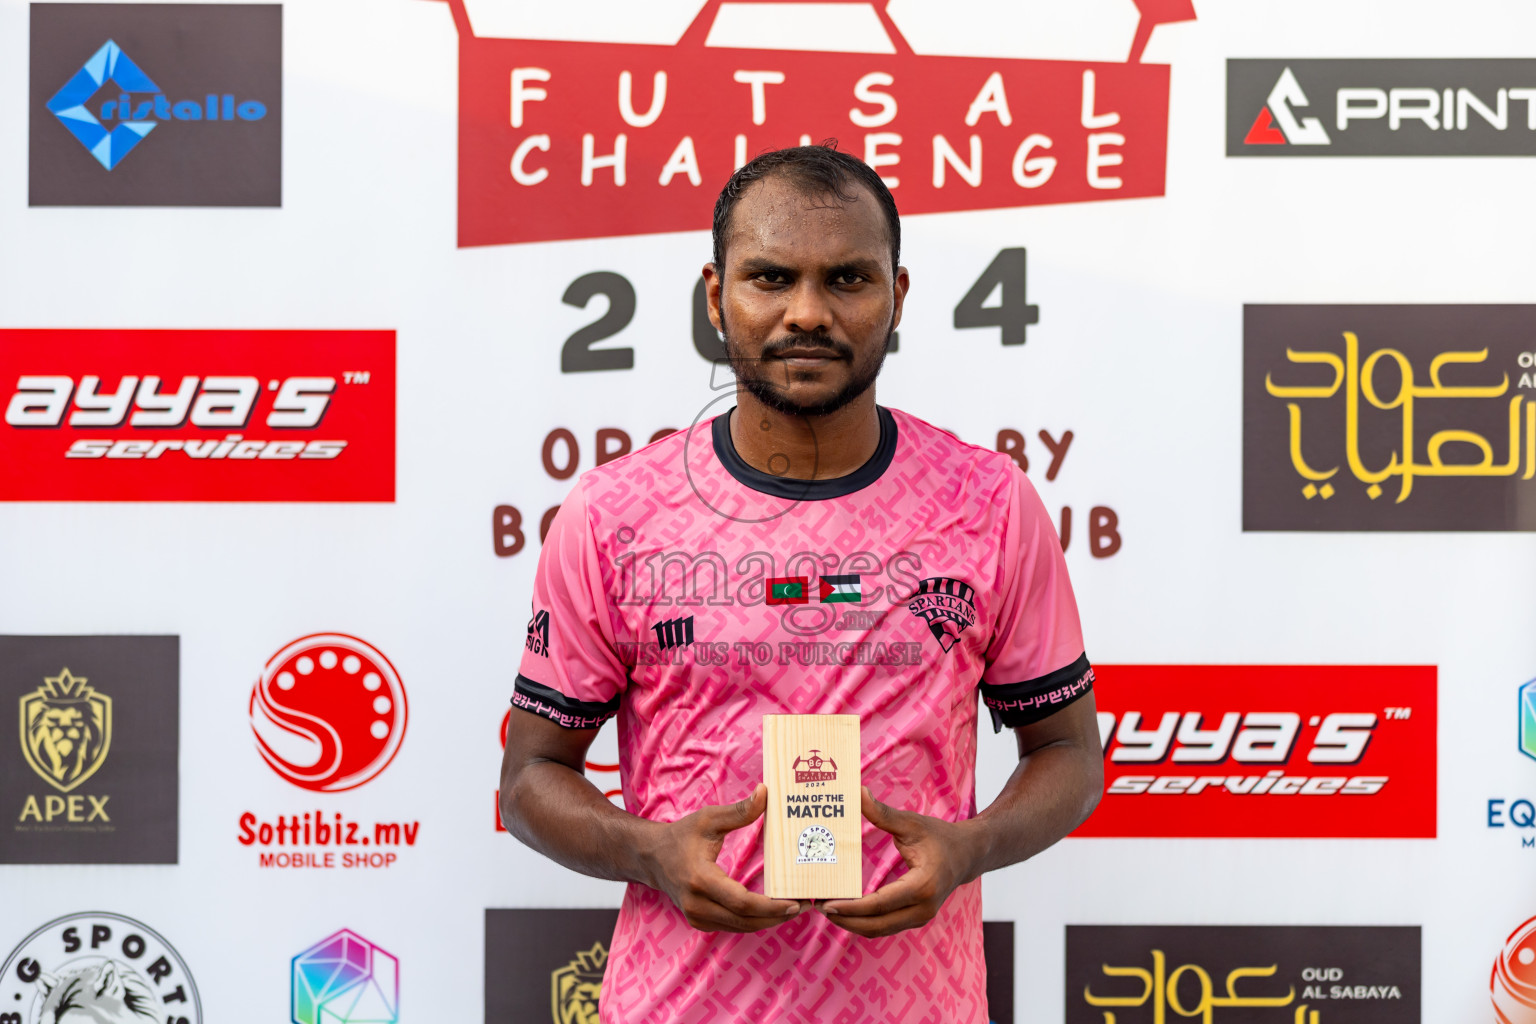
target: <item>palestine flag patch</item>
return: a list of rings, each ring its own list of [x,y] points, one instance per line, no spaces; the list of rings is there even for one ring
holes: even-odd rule
[[[819,580],[819,602],[824,603],[861,603],[862,595],[859,574],[842,575],[822,576]]]
[[[770,578],[766,581],[768,587],[766,601],[767,605],[800,604],[809,603],[809,577],[791,577],[789,578]]]

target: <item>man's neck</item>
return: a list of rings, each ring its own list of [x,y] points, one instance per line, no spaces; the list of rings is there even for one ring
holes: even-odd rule
[[[729,424],[732,441],[740,458],[752,467],[767,474],[790,479],[828,479],[846,476],[861,468],[875,453],[880,441],[880,424],[872,387],[843,408],[823,416],[808,417],[788,414],[769,408],[746,390],[738,390],[738,404]]]

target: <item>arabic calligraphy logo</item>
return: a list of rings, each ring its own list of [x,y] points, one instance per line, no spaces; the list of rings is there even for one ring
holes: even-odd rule
[[[347,1024],[351,1022],[378,1024],[396,1024],[399,1018],[399,966],[397,958],[354,932],[343,928],[292,959],[292,1020],[297,1024]]]
[[[111,741],[112,700],[89,685],[86,677],[74,677],[66,666],[56,677],[45,677],[43,685],[20,699],[20,730],[24,758],[36,773],[61,792],[67,793],[91,777],[105,761]]]
[[[1140,995],[1112,996],[1095,996],[1090,985],[1084,988],[1084,999],[1090,1006],[1123,1008],[1142,1007],[1152,1003],[1155,1019],[1162,1021],[1166,1008],[1180,1016],[1210,1021],[1213,1008],[1234,1007],[1252,1008],[1290,1006],[1296,999],[1295,985],[1289,986],[1286,996],[1239,995],[1236,991],[1238,984],[1246,978],[1271,978],[1278,972],[1278,964],[1261,967],[1240,967],[1229,971],[1225,979],[1225,996],[1217,995],[1209,972],[1197,964],[1184,964],[1168,973],[1166,953],[1155,948],[1151,952],[1153,968],[1102,966],[1103,973],[1109,978],[1135,978],[1143,984]],[[1199,1001],[1192,1008],[1184,1003],[1180,984],[1186,974],[1191,976],[1199,990]],[[1320,1024],[1320,1013],[1301,1003],[1296,1009],[1293,1024]],[[1104,1024],[1116,1024],[1115,1012],[1104,1010]]]
[[[1441,352],[1430,361],[1428,386],[1416,385],[1413,365],[1401,351],[1391,348],[1377,349],[1361,363],[1359,339],[1354,332],[1344,331],[1345,353],[1342,358],[1334,352],[1286,350],[1286,359],[1293,364],[1322,364],[1334,370],[1331,385],[1277,385],[1267,373],[1264,384],[1269,395],[1285,399],[1332,398],[1345,389],[1345,456],[1351,473],[1365,486],[1365,494],[1373,501],[1383,495],[1382,483],[1397,475],[1402,481],[1395,503],[1400,504],[1410,497],[1416,477],[1513,477],[1520,469],[1522,395],[1513,396],[1508,405],[1508,460],[1497,465],[1492,444],[1479,433],[1458,429],[1443,429],[1431,434],[1425,450],[1427,461],[1417,462],[1414,435],[1414,402],[1428,398],[1500,398],[1510,391],[1509,373],[1503,373],[1501,384],[1443,384],[1441,374],[1446,365],[1474,365],[1486,362],[1490,350]],[[1385,467],[1369,469],[1361,453],[1361,396],[1373,408],[1384,411],[1401,410],[1401,451],[1393,451]],[[1306,482],[1301,491],[1307,500],[1320,496],[1325,502],[1337,492],[1332,480],[1342,467],[1315,470],[1302,455],[1302,405],[1292,401],[1286,403],[1289,416],[1289,449],[1293,468]],[[1374,374],[1379,363],[1388,358],[1397,366],[1401,380],[1398,393],[1387,401],[1377,391]],[[1477,462],[1445,462],[1445,447],[1452,444],[1471,445],[1481,455]],[[1536,443],[1527,443],[1523,481],[1536,477]],[[1536,439],[1536,402],[1525,406],[1525,432],[1528,439]]]
[[[964,582],[950,578],[934,577],[920,581],[919,586],[907,605],[909,611],[925,620],[932,634],[946,654],[958,640],[960,633],[975,622],[974,589]]]
[[[260,755],[275,771],[294,784],[313,791],[335,792],[360,787],[384,771],[399,749],[407,723],[406,693],[396,670],[380,651],[360,639],[342,634],[314,634],[290,643],[269,660],[250,694],[249,715]]]
[[[812,749],[808,756],[797,757],[792,766],[795,771],[795,783],[835,781],[837,777],[837,766],[834,759],[821,757],[818,749]]]
[[[1511,935],[1495,963],[1490,983],[1493,1003],[1498,1024],[1528,1024],[1536,1015],[1536,918],[1532,918],[1517,928]]]
[[[601,941],[596,941],[590,950],[578,952],[575,958],[551,973],[552,1018],[555,1024],[598,1024],[598,1003],[608,952]]]

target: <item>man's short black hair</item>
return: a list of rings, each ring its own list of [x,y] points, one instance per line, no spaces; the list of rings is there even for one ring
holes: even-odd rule
[[[863,161],[837,150],[835,139],[819,145],[794,147],[764,152],[738,169],[722,189],[714,209],[713,224],[713,259],[718,272],[723,273],[726,239],[734,209],[749,186],[767,177],[781,176],[807,195],[831,197],[842,203],[858,201],[857,187],[861,186],[873,195],[886,219],[891,248],[892,273],[899,264],[900,240],[900,219],[893,196],[879,175]]]

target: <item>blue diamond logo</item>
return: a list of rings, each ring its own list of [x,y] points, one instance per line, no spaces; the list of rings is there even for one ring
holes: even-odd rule
[[[110,131],[84,105],[108,81],[114,82],[124,93],[161,93],[160,88],[110,39],[45,105],[108,171],[112,170],[159,122],[122,120]]]

